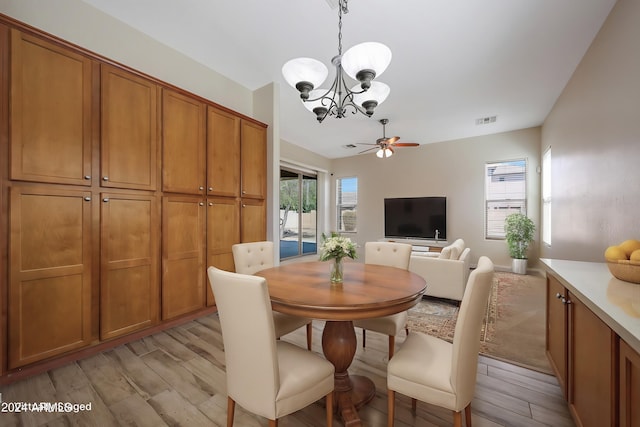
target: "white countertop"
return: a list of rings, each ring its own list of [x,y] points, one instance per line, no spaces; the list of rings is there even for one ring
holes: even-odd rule
[[[589,308],[615,332],[636,351],[640,354],[640,284],[634,284],[616,279],[610,272],[606,263],[585,262],[551,259],[539,259],[545,268],[551,273],[576,297]]]

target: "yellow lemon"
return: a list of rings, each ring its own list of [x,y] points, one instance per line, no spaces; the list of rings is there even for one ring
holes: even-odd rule
[[[606,250],[604,254],[606,260],[612,262],[616,262],[619,260],[626,260],[627,258],[625,251],[619,246],[611,246],[606,249]]]
[[[626,240],[619,245],[624,251],[627,257],[628,260],[631,254],[631,253],[639,249],[640,249],[640,240],[631,239],[627,240]]]
[[[636,249],[636,250],[632,252],[630,256],[630,260],[636,262],[640,263],[640,249]]]

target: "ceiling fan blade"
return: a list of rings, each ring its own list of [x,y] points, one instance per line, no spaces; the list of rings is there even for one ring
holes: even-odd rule
[[[358,145],[371,145],[376,146],[380,144],[376,143],[355,143]]]
[[[396,141],[400,139],[400,137],[399,136],[395,136],[391,138],[389,138],[387,139],[387,143],[390,144],[395,144]]]
[[[371,147],[373,148],[366,149],[358,153],[359,154],[365,153],[366,152],[377,149],[379,147]]]
[[[421,145],[417,143],[405,142],[399,142],[394,144],[395,147],[411,147],[418,146]]]

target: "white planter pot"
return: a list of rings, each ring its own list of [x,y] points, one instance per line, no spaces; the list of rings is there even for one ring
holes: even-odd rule
[[[512,259],[512,269],[513,273],[520,274],[526,274],[527,270],[527,259]]]

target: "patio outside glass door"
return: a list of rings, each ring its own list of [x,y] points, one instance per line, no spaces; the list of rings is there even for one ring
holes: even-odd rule
[[[284,259],[299,256],[317,253],[317,212],[316,208],[317,186],[317,177],[311,173],[297,171],[289,168],[281,168],[280,177],[280,260]]]

